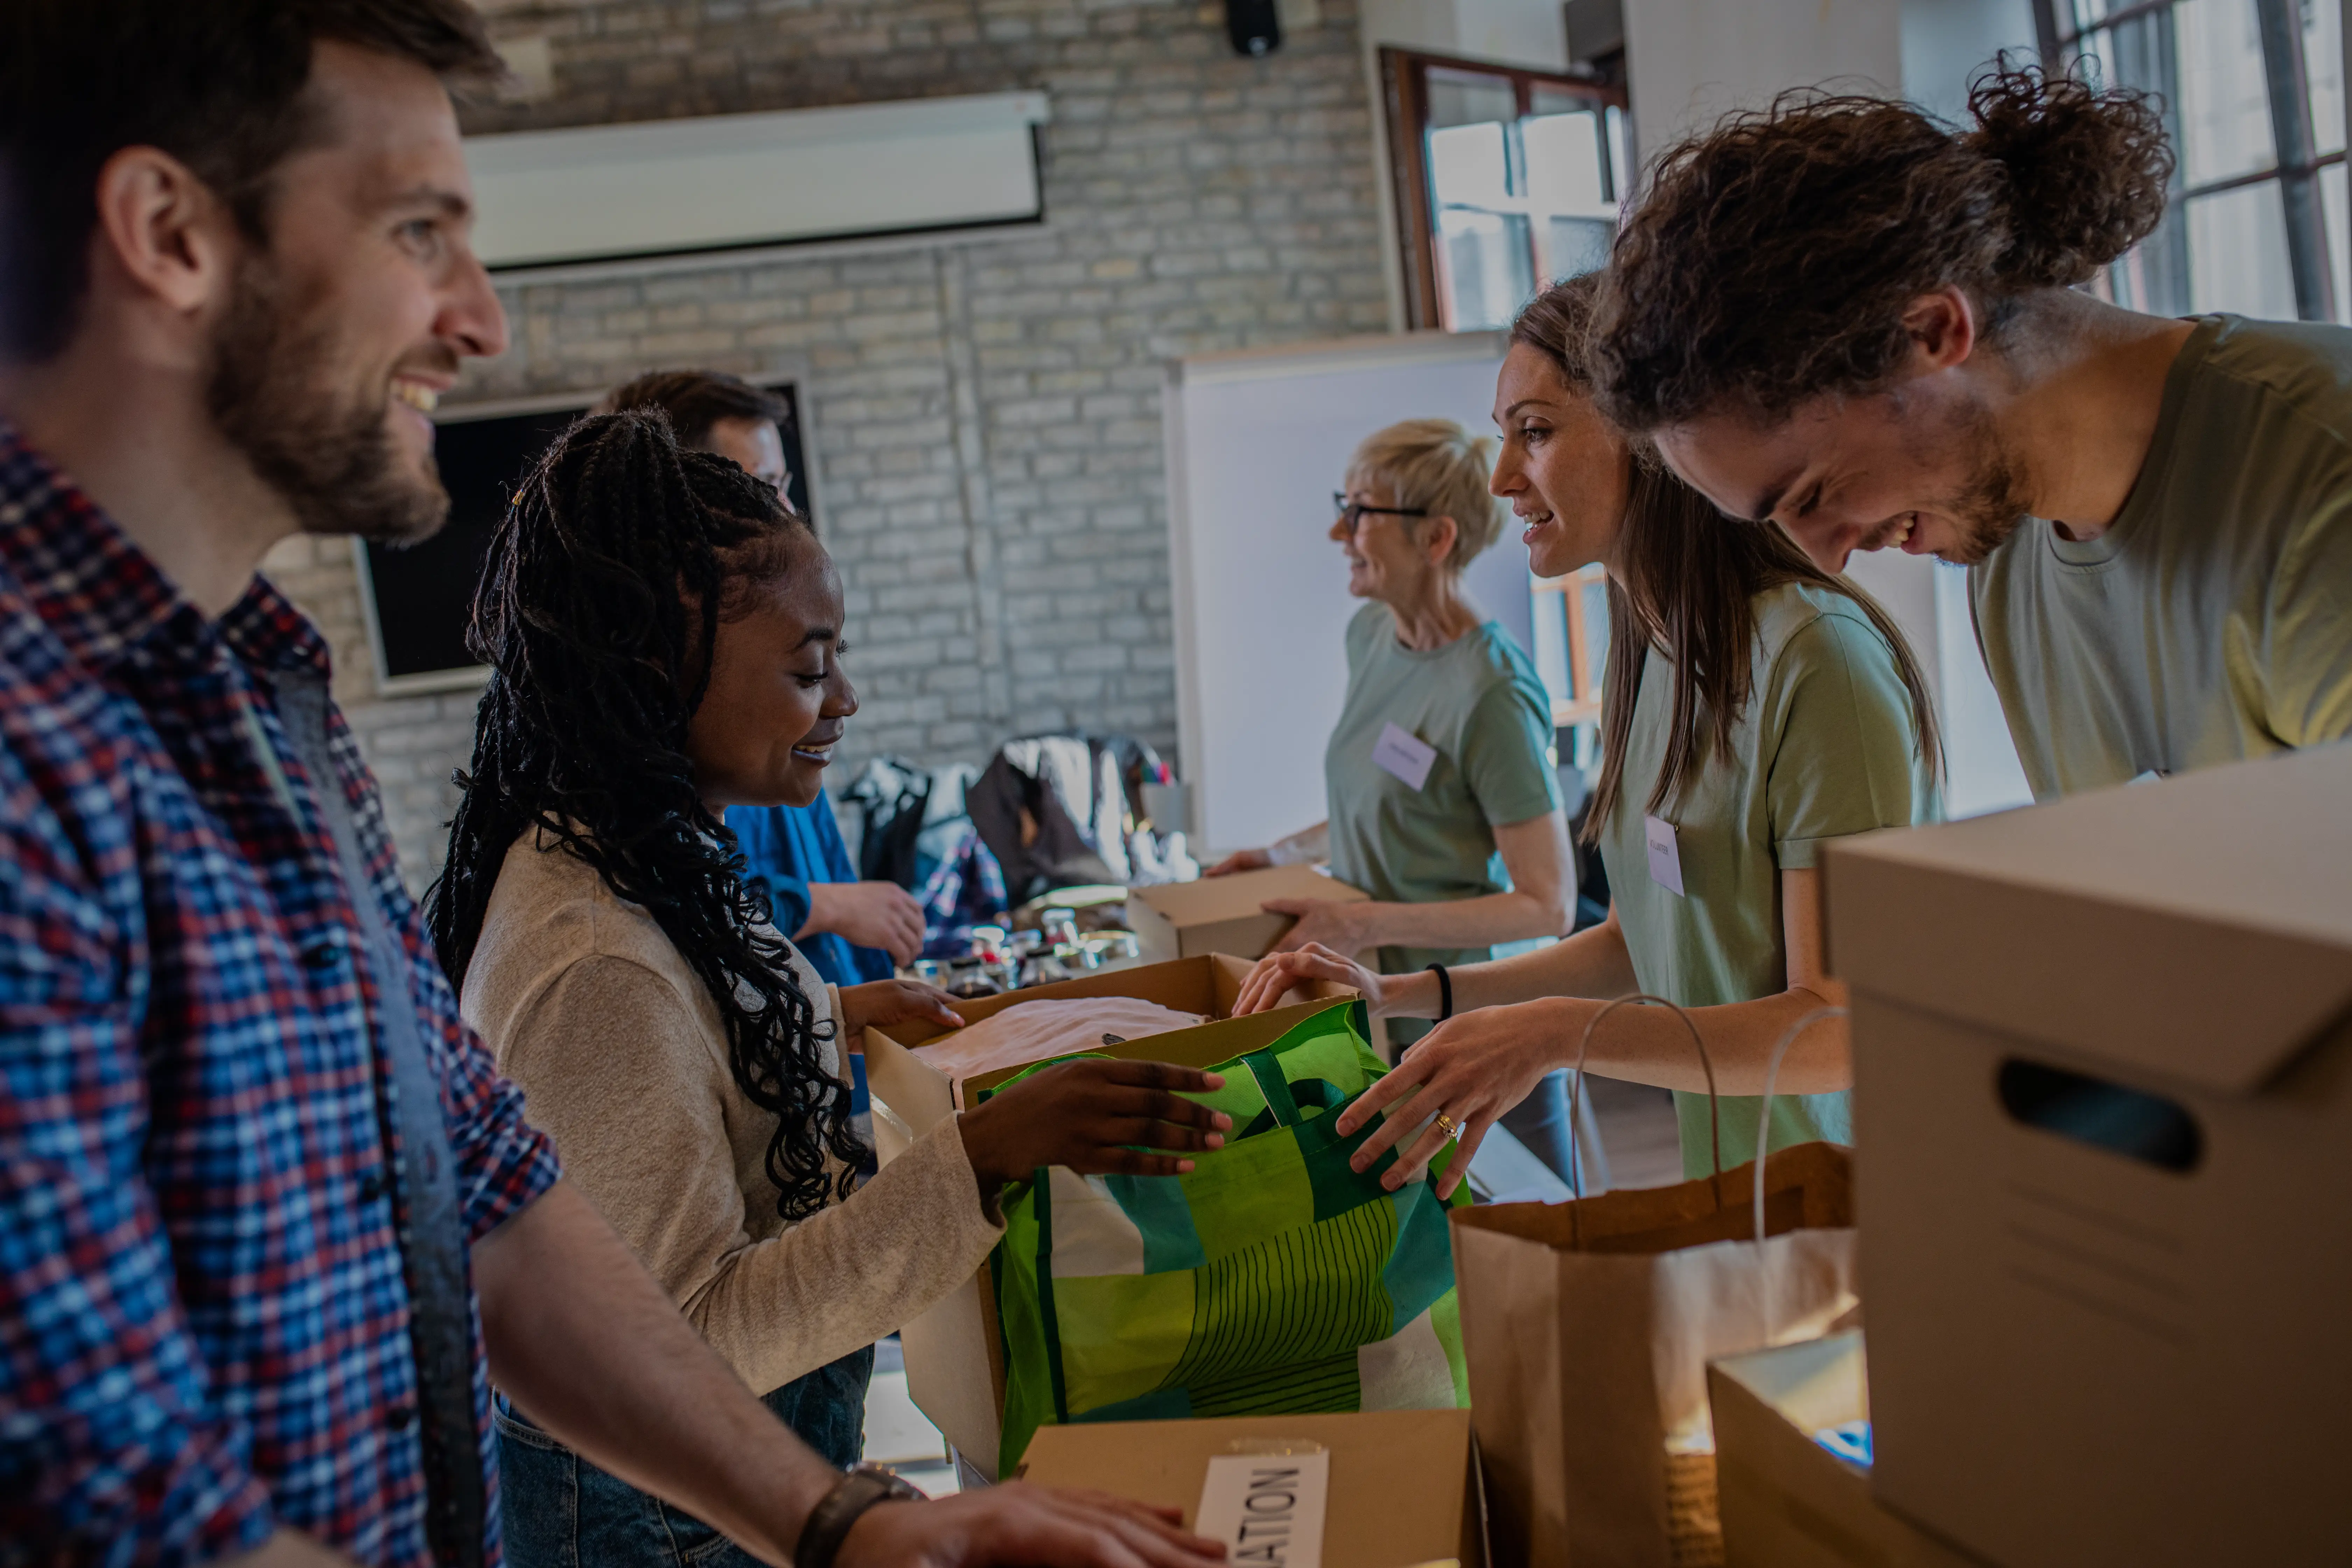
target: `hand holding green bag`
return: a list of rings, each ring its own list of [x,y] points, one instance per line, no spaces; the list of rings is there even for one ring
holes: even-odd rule
[[[1188,1175],[1082,1177],[1055,1167],[1003,1198],[1006,1233],[991,1260],[1006,1370],[1000,1474],[1012,1475],[1037,1426],[1067,1422],[1454,1406],[1468,1403],[1445,1212],[1433,1184],[1444,1166],[1391,1194],[1381,1186],[1392,1155],[1360,1174],[1348,1163],[1374,1123],[1344,1139],[1332,1131],[1339,1110],[1386,1070],[1370,1047],[1361,1001],[1322,1008],[1264,1047],[1210,1069],[1225,1075],[1223,1089],[1193,1098],[1232,1115],[1236,1131],[1223,1149],[1198,1153]]]

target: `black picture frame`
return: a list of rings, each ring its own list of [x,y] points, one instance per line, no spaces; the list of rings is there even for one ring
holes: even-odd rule
[[[520,480],[564,429],[594,405],[593,396],[453,408],[436,422],[436,458],[452,505],[446,524],[430,539],[410,546],[363,542],[355,554],[360,594],[381,696],[402,696],[465,689],[487,679],[488,671],[465,650],[465,636],[491,540]],[[814,520],[799,387],[794,381],[762,380],[759,384],[783,400],[788,413],[779,426],[789,478],[788,499],[802,514]]]

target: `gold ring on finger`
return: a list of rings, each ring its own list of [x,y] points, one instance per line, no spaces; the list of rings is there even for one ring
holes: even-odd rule
[[[1435,1124],[1443,1131],[1449,1141],[1458,1138],[1460,1128],[1458,1123],[1444,1111],[1439,1111],[1434,1118]]]

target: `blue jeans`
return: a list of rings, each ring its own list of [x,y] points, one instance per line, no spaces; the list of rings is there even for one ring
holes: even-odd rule
[[[616,1479],[572,1453],[500,1396],[496,1408],[505,1558],[512,1568],[761,1568],[756,1559],[698,1520]],[[875,1358],[870,1345],[772,1391],[762,1403],[827,1461],[845,1468],[862,1457],[865,1398]]]

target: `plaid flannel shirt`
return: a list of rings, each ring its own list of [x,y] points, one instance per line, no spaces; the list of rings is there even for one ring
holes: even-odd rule
[[[398,1151],[380,1106],[387,1068],[373,1025],[383,986],[410,989],[434,1058],[468,1236],[476,1241],[558,1179],[553,1151],[467,1029],[399,881],[374,784],[338,712],[329,711],[334,780],[306,773],[273,707],[277,678],[328,666],[318,631],[261,579],[221,621],[208,621],[71,481],[0,425],[0,1563],[184,1563],[252,1549],[282,1524],[374,1564],[428,1563],[417,1384],[391,1184]],[[373,885],[347,889],[313,790],[345,792]],[[407,954],[404,973],[370,973],[352,897],[377,899]],[[494,1464],[478,1311],[471,1324],[477,1436],[491,1502],[487,1551],[497,1561]]]

